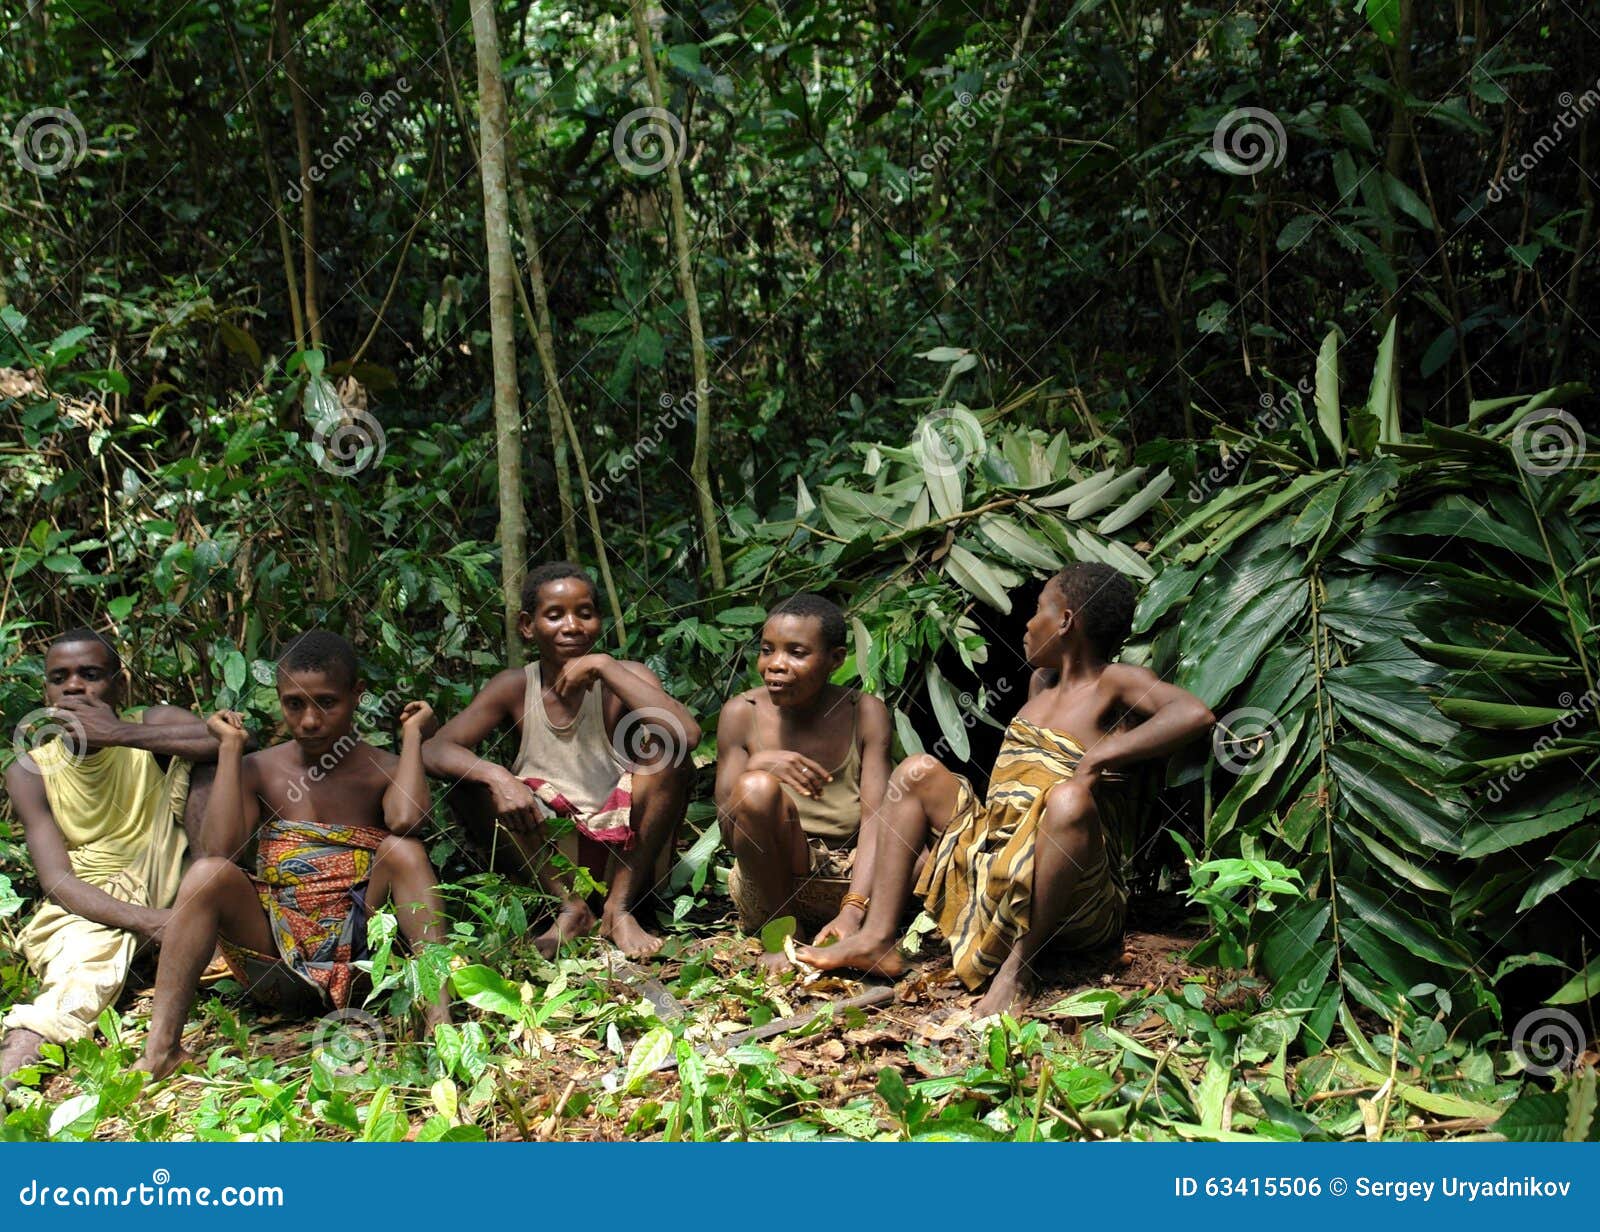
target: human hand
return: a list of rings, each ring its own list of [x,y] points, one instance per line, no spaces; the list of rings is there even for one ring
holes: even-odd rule
[[[158,945],[164,941],[164,930],[174,913],[169,909],[148,909],[142,912],[134,930],[140,938]]]
[[[75,695],[63,698],[55,708],[71,716],[72,725],[81,735],[87,752],[122,744],[126,740],[125,724],[114,708],[104,701]]]
[[[439,724],[431,706],[427,701],[414,700],[407,703],[400,714],[400,725],[403,738],[417,734],[423,739],[428,739],[437,731]]]
[[[749,758],[747,769],[760,770],[771,774],[785,784],[809,798],[819,798],[822,788],[832,777],[827,770],[814,760],[791,750],[760,751]]]
[[[539,801],[533,790],[508,770],[493,779],[488,785],[493,810],[497,820],[514,832],[525,833],[537,828],[539,821]]]
[[[859,931],[865,919],[865,910],[858,905],[853,903],[842,907],[836,917],[822,928],[816,935],[812,945],[821,946],[850,937]]]
[[[247,741],[248,735],[245,729],[242,713],[231,710],[220,710],[211,715],[206,722],[207,729],[218,741],[222,749],[231,751],[242,750]]]
[[[564,700],[580,694],[600,679],[605,667],[613,661],[610,655],[602,653],[594,653],[578,657],[565,663],[550,689]]]

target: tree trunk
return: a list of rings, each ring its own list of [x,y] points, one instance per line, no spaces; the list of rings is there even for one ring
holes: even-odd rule
[[[322,348],[322,331],[317,297],[314,186],[311,173],[310,121],[307,95],[300,81],[295,44],[290,36],[286,13],[286,0],[274,0],[274,15],[283,64],[288,81],[295,127],[300,178],[301,232],[303,263],[303,285],[305,326],[312,348]]]
[[[677,279],[685,306],[690,338],[696,402],[694,450],[690,467],[703,529],[708,567],[714,588],[722,589],[726,584],[717,520],[717,511],[710,484],[709,463],[712,417],[708,364],[689,247],[684,191],[675,153],[667,162],[666,173],[668,178]],[[663,94],[653,50],[652,37],[647,25],[641,0],[629,0],[641,60],[654,107],[664,111]]]
[[[511,229],[506,172],[506,107],[492,0],[471,0],[471,14],[478,71],[480,150],[479,166],[483,190],[491,335],[505,628],[508,662],[515,667],[522,659],[517,620],[520,609],[520,587],[527,554],[521,478],[521,430],[513,319],[516,273],[510,244]]]

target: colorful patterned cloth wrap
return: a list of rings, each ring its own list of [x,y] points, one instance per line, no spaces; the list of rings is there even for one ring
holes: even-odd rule
[[[598,810],[590,816],[584,817],[579,809],[549,781],[535,777],[528,777],[523,780],[533,791],[550,816],[556,816],[572,820],[579,834],[599,843],[620,848],[624,851],[631,850],[637,842],[637,835],[631,825],[632,793],[632,774],[624,770],[617,783]]]
[[[315,989],[328,1004],[341,1009],[349,1006],[357,961],[368,956],[366,940],[367,909],[364,897],[376,849],[391,835],[377,827],[331,825],[317,822],[272,820],[263,826],[259,840],[255,886],[268,917],[282,964]],[[235,977],[250,988],[261,982],[260,956],[224,942],[222,950]]]
[[[951,947],[955,972],[973,989],[995,974],[1030,925],[1037,837],[1050,789],[1072,776],[1084,749],[1071,735],[1016,718],[1008,727],[991,776],[988,803],[982,803],[964,778],[955,814],[939,839],[916,887]],[[1127,902],[1120,841],[1127,824],[1128,800],[1121,782],[1104,775],[1094,794],[1104,839],[1102,854],[1082,872],[1051,944],[1073,951],[1098,949],[1122,935]]]

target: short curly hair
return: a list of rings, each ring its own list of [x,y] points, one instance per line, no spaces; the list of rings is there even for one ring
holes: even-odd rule
[[[835,603],[821,595],[809,592],[799,592],[778,602],[768,611],[767,619],[785,615],[816,619],[820,622],[824,648],[830,651],[844,647],[846,643],[846,619],[843,610]]]
[[[325,630],[313,629],[302,633],[293,638],[282,647],[277,658],[277,671],[319,671],[343,688],[353,689],[359,678],[358,660],[352,644],[342,636]]]
[[[1076,614],[1090,643],[1102,658],[1109,661],[1119,652],[1131,632],[1137,597],[1135,589],[1127,577],[1112,567],[1096,562],[1077,562],[1067,565],[1046,584],[1055,587],[1067,608]]]
[[[545,563],[529,571],[524,578],[520,594],[520,606],[523,611],[533,613],[538,606],[540,590],[544,585],[569,578],[581,579],[589,586],[593,600],[598,607],[599,601],[598,590],[592,577],[583,567],[573,562],[565,560]]]

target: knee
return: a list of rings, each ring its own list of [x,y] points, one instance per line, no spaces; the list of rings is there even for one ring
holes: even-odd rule
[[[1057,784],[1048,791],[1042,822],[1046,830],[1059,834],[1087,832],[1097,824],[1098,817],[1092,791],[1071,779]]]
[[[758,821],[767,819],[781,807],[783,797],[781,784],[777,778],[769,772],[757,770],[744,772],[739,777],[729,801],[729,809],[737,817]]]
[[[434,871],[425,846],[419,839],[391,836],[382,841],[376,849],[375,862],[380,863],[389,871],[392,880],[409,880],[422,878],[431,882],[434,878]]]
[[[203,856],[192,863],[182,879],[179,892],[179,900],[190,902],[198,901],[213,902],[230,888],[243,873],[237,865],[225,857],[213,856]]]
[[[925,753],[908,756],[896,767],[891,776],[891,786],[902,794],[913,794],[916,788],[942,767],[938,759]]]

